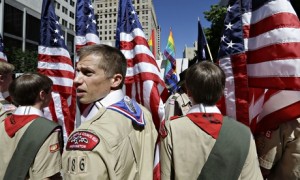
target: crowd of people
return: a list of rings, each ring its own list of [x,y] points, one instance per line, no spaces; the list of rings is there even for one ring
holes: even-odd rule
[[[0,179],[8,180],[15,179],[136,179],[153,179],[154,159],[156,143],[160,140],[160,178],[164,180],[171,179],[216,179],[237,180],[284,179],[295,180],[300,178],[300,119],[284,123],[279,127],[260,134],[254,137],[249,128],[237,120],[222,115],[216,104],[223,95],[225,84],[225,74],[219,66],[211,62],[205,61],[194,64],[180,74],[179,91],[170,96],[165,105],[165,118],[161,123],[159,131],[155,128],[151,114],[148,110],[133,99],[125,95],[122,90],[124,83],[127,67],[126,59],[120,50],[106,45],[92,45],[81,48],[78,53],[79,60],[76,66],[77,75],[74,80],[77,90],[77,99],[82,104],[88,105],[81,116],[82,124],[71,133],[64,145],[62,137],[62,127],[54,122],[48,120],[44,117],[43,108],[47,107],[51,99],[52,81],[47,76],[37,73],[26,73],[14,80],[12,78],[14,66],[4,61],[0,61],[0,157]]]

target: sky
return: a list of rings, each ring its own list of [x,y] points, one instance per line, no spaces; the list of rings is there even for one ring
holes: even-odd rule
[[[172,28],[173,38],[174,38],[176,58],[182,58],[183,52],[185,45],[189,47],[193,47],[194,42],[197,41],[198,33],[198,16],[200,19],[200,21],[203,28],[210,27],[210,23],[204,17],[203,11],[209,11],[211,5],[218,4],[219,0],[166,0],[153,0],[157,20],[158,24],[161,28],[161,42],[160,44],[162,53],[164,51],[167,44],[170,28]]]

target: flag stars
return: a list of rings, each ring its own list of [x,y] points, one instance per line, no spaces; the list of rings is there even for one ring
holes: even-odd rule
[[[230,12],[232,7],[232,6],[229,5],[227,8],[227,12]]]
[[[89,8],[92,9],[93,9],[93,8],[92,4],[89,4]]]
[[[225,41],[226,36],[224,34],[221,38],[221,41]]]
[[[234,44],[231,40],[230,42],[226,44],[228,45],[227,48],[233,48],[233,46],[235,43]]]
[[[91,12],[88,16],[90,19],[92,16]]]
[[[61,35],[60,38],[63,39],[64,39],[63,35]]]
[[[92,23],[96,24],[96,20],[94,19],[93,18]]]
[[[131,12],[132,15],[136,14],[136,13],[133,9]]]
[[[55,38],[53,39],[54,43],[57,43],[59,41]]]
[[[60,30],[56,29],[53,31],[57,34],[60,32],[58,31]]]
[[[59,24],[59,22],[57,21],[55,21],[58,26]]]
[[[89,28],[89,24],[87,24],[86,27],[87,30]]]
[[[232,26],[231,22],[228,23],[230,24],[225,25],[226,27],[226,31],[228,29],[232,29],[233,24]]]

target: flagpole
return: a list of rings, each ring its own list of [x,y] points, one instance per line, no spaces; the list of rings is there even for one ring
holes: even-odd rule
[[[211,62],[213,62],[213,60],[210,49],[208,44],[207,42],[207,46],[206,44],[208,52],[210,57]]]

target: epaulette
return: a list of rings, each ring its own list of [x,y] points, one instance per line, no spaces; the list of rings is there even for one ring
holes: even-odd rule
[[[182,116],[174,115],[176,116],[172,116],[171,115],[170,120],[174,120],[180,118]]]

